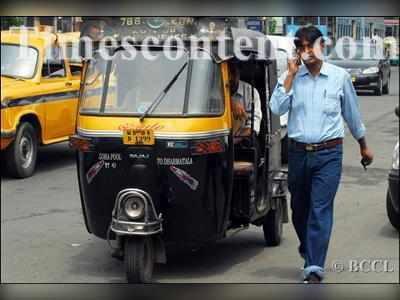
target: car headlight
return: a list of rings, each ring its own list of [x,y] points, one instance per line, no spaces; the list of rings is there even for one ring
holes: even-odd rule
[[[399,143],[398,141],[394,149],[392,159],[392,167],[393,169],[397,169],[398,171],[399,167]]]
[[[144,201],[142,198],[135,196],[131,196],[126,199],[124,205],[125,212],[128,217],[134,220],[137,219],[141,218],[144,214],[145,206]]]
[[[379,68],[377,67],[371,67],[369,68],[368,68],[362,71],[363,74],[372,74],[377,73],[379,72]]]

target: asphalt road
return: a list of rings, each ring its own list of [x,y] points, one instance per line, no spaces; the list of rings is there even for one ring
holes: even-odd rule
[[[37,171],[33,177],[18,181],[1,174],[1,283],[116,283],[125,282],[123,262],[111,258],[107,243],[87,233],[83,222],[73,153],[65,143],[40,149]],[[326,282],[354,283],[399,282],[399,233],[390,225],[386,215],[385,202],[388,170],[391,166],[392,151],[399,134],[399,122],[393,111],[399,100],[399,77],[398,68],[392,68],[391,94],[378,97],[366,92],[360,93],[359,100],[363,119],[366,126],[368,143],[375,153],[375,163],[365,172],[361,166],[357,143],[351,137],[348,131],[344,146],[344,165],[341,183],[335,202],[335,221],[326,265],[327,273]],[[155,265],[154,282],[263,283],[300,283],[302,261],[296,251],[298,243],[291,223],[284,225],[284,236],[280,247],[265,248],[261,228],[253,227],[234,236],[209,247],[172,255],[167,265]],[[356,272],[356,264],[362,265],[364,270]]]

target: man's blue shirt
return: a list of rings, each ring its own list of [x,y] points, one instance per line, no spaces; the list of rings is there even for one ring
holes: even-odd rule
[[[281,115],[289,111],[288,124],[288,136],[300,142],[309,143],[317,143],[331,139],[344,137],[344,126],[343,119],[345,120],[353,136],[357,140],[365,135],[365,127],[361,120],[358,104],[357,96],[352,83],[350,74],[346,70],[326,62],[323,62],[319,75],[314,78],[309,72],[305,65],[301,65],[293,81],[292,88],[287,94],[283,85],[287,72],[283,73],[279,79],[271,98],[270,105],[271,110],[274,114]]]

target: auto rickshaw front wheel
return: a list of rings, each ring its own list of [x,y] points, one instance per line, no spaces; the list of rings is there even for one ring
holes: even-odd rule
[[[7,149],[6,152],[6,160],[7,170],[10,175],[16,178],[24,178],[28,177],[32,175],[35,169],[37,154],[38,143],[38,139],[36,131],[32,125],[28,122],[22,122],[18,127],[15,139]]]
[[[133,237],[127,237],[125,241],[125,249],[124,253],[125,267],[127,278],[128,283],[150,283],[152,278],[154,263],[154,250],[152,238],[151,236],[147,236],[143,237],[139,236]]]
[[[267,246],[278,246],[281,242],[282,235],[283,229],[283,215],[282,204],[280,199],[278,199],[277,204],[275,209],[271,208],[267,214],[264,218],[263,227],[264,236],[265,240]]]

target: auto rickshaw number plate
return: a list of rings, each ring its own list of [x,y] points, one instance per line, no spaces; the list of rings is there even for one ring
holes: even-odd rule
[[[129,145],[154,145],[155,143],[154,131],[150,129],[125,129],[123,132],[123,143]]]

